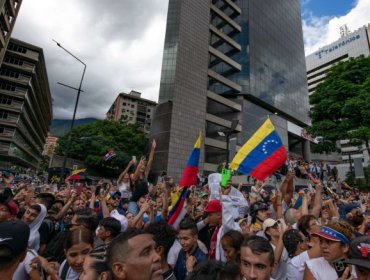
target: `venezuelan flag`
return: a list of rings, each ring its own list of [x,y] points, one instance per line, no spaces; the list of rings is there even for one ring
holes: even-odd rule
[[[275,128],[270,119],[267,119],[263,124],[247,142],[243,146],[238,152],[230,164],[230,168],[244,174],[249,175],[257,179],[262,181],[278,169],[287,159],[287,152]]]
[[[200,154],[201,140],[202,136],[201,131],[197,140],[191,153],[183,173],[182,179],[180,183],[180,186],[187,186],[196,185],[197,183],[198,166],[199,162]]]
[[[179,225],[181,221],[185,216],[187,212],[185,208],[184,208],[186,200],[190,192],[189,187],[185,186],[182,190],[180,195],[174,206],[172,208],[169,214],[169,217],[168,224],[172,226],[173,226],[176,230]]]
[[[88,169],[84,168],[86,169],[79,169],[73,170],[71,176],[67,177],[66,180],[81,180],[86,178],[86,176],[85,171]]]
[[[82,173],[85,173],[87,169],[86,168],[84,169],[79,169],[73,170],[71,175],[85,175]]]

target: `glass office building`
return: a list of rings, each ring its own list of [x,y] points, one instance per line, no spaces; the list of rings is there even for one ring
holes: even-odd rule
[[[170,0],[169,5],[160,90],[159,103],[153,121],[151,136],[157,139],[160,144],[156,156],[156,172],[165,170],[179,178],[188,156],[200,129],[205,133],[204,146],[201,159],[201,169],[210,172],[215,171],[220,163],[226,159],[226,141],[218,132],[230,129],[233,120],[238,119],[237,133],[237,145],[241,146],[256,130],[269,115],[279,132],[292,155],[308,158],[309,150],[307,141],[301,137],[301,130],[309,124],[308,113],[309,109],[300,7],[300,2],[296,0],[277,1],[273,0],[223,0],[201,1]]]

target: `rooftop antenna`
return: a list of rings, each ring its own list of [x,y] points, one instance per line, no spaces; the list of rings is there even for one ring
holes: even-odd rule
[[[345,24],[341,26],[340,29],[340,33],[341,37],[344,37],[350,34],[351,32],[348,27],[347,24]]]

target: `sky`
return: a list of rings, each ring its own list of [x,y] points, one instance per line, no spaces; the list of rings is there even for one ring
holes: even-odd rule
[[[23,2],[12,35],[16,38],[43,48],[46,61],[50,88],[53,100],[53,119],[72,119],[77,91],[61,86],[59,82],[78,88],[83,70],[83,65],[55,44],[54,40],[58,41],[67,50],[84,62],[87,66],[77,113],[77,118],[93,117],[102,119],[119,93],[133,90],[141,92],[143,97],[154,101],[158,100],[161,67],[167,15],[168,0],[112,0],[108,1],[96,0],[32,0]],[[340,38],[339,27],[346,24],[352,32],[370,22],[370,0],[301,0],[302,22],[306,55]]]

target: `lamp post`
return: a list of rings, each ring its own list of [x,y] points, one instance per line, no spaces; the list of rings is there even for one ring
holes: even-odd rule
[[[53,39],[53,40],[57,45],[59,47],[62,49],[78,61],[84,66],[77,94],[75,106],[72,120],[68,137],[66,145],[64,152],[64,157],[63,162],[60,179],[59,182],[59,187],[61,187],[63,179],[65,172],[66,164],[69,150],[72,138],[72,137],[71,133],[74,126],[75,118],[79,100],[80,94],[82,90],[81,89],[83,80],[85,73],[86,68],[86,64],[73,54],[62,46],[61,44]]]
[[[225,168],[228,168],[229,163],[230,151],[230,136],[238,132],[236,129],[237,125],[239,124],[239,120],[235,119],[231,121],[231,124],[230,129],[225,130],[217,132],[219,136],[227,138],[226,139],[226,150],[227,154],[226,157],[226,161]]]

